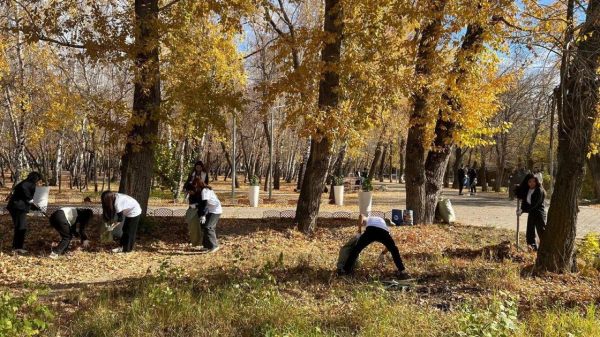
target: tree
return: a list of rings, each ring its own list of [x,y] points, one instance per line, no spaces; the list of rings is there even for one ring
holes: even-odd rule
[[[537,267],[548,271],[566,273],[576,270],[575,244],[578,209],[578,199],[581,191],[585,168],[586,157],[590,151],[590,145],[594,124],[598,116],[599,91],[598,74],[600,66],[600,0],[590,0],[585,12],[585,19],[580,28],[573,46],[565,60],[564,70],[561,74],[560,96],[558,107],[559,126],[558,131],[558,168],[548,216],[547,230],[541,240],[536,262]],[[566,18],[572,22],[573,16]]]

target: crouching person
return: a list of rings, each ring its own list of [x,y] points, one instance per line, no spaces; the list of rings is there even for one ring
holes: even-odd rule
[[[363,224],[366,225],[364,233],[361,234],[356,244],[352,249],[345,264],[341,274],[349,274],[352,272],[354,264],[362,250],[372,243],[377,242],[382,243],[385,247],[384,253],[380,257],[380,262],[386,250],[390,252],[399,273],[398,278],[402,280],[406,280],[410,278],[403,263],[398,249],[390,233],[390,231],[384,219],[380,217],[368,217],[368,218],[361,214],[358,220],[358,233],[361,233]]]
[[[93,217],[93,213],[91,209],[87,209],[68,207],[63,207],[51,214],[49,220],[52,227],[57,230],[61,237],[61,240],[58,245],[53,251],[50,256],[50,258],[57,258],[68,250],[70,244],[73,237],[79,237],[82,243],[82,247],[87,248],[89,245],[89,239],[85,231],[85,227]],[[77,225],[79,225],[79,231],[77,231]]]
[[[200,179],[195,179],[193,186],[193,193],[188,192],[190,195],[194,194],[195,198],[198,202],[197,208],[201,227],[203,232],[202,239],[203,250],[209,253],[215,252],[219,250],[219,246],[217,240],[216,229],[217,223],[222,213],[222,209],[220,201],[210,186]]]

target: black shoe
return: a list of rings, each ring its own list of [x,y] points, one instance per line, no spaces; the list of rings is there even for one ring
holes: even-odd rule
[[[410,275],[405,271],[403,271],[398,274],[398,279],[401,280],[407,280],[411,279]]]

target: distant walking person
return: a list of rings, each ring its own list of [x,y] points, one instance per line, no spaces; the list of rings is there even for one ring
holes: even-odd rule
[[[57,258],[68,250],[71,241],[74,236],[80,238],[82,243],[82,247],[87,248],[89,245],[89,239],[85,231],[86,224],[93,218],[93,211],[90,209],[77,208],[71,207],[63,207],[51,214],[49,220],[52,227],[57,230],[61,237],[61,240],[58,245],[53,251],[50,256],[50,258]],[[79,231],[77,231],[77,225],[79,225]]]
[[[544,202],[546,194],[537,177],[531,174],[529,174],[522,182],[518,190],[518,198],[522,200],[521,208],[517,212],[517,216],[521,216],[523,212],[529,214],[527,222],[526,238],[529,248],[534,251],[538,251],[538,245],[536,241],[536,231],[539,238],[541,239],[546,229],[546,215]]]
[[[464,181],[466,175],[463,164],[462,166],[461,164],[460,167],[457,173],[457,176],[459,188],[459,195],[463,195]]]
[[[471,167],[468,172],[469,181],[470,185],[470,195],[476,195],[477,193],[476,189],[477,179],[477,173],[475,168],[473,167]]]
[[[116,216],[117,218],[116,222],[112,225],[112,229],[116,228],[123,221],[123,233],[121,237],[119,247],[112,250],[115,253],[123,252],[127,253],[132,251],[134,246],[137,229],[142,211],[138,202],[133,198],[127,195],[119,193],[114,193],[110,191],[106,191],[101,194],[101,198],[103,211],[103,217],[106,222],[113,222]]]
[[[541,186],[542,185],[543,187],[543,176],[539,168],[538,167],[534,167],[533,174],[538,180]]]
[[[12,248],[13,252],[24,254],[28,252],[24,249],[24,242],[27,229],[27,215],[31,209],[36,210],[40,210],[38,206],[33,202],[36,186],[41,180],[41,175],[37,172],[31,172],[26,179],[19,183],[15,186],[7,204],[7,208],[11,216],[14,226],[14,235]]]

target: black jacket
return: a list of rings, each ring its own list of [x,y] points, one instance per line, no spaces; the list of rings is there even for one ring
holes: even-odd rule
[[[465,170],[461,168],[460,168],[457,173],[458,175],[458,179],[463,180],[464,180],[465,176]]]
[[[526,198],[527,194],[524,193],[524,199],[522,200],[521,209],[524,213],[528,213],[531,215],[538,215],[545,216],[545,207],[544,202],[546,195],[545,190],[538,188],[536,188],[531,197],[531,204],[528,203]]]
[[[477,178],[477,173],[475,169],[470,169],[468,172],[469,179],[472,181],[476,178]]]
[[[7,205],[7,209],[17,211],[29,212],[33,206],[30,203],[35,193],[36,188],[36,184],[33,180],[26,179],[15,186],[12,194]],[[38,210],[34,206],[34,210]]]
[[[184,183],[184,188],[186,191],[193,190],[192,184],[195,177],[195,171],[194,171],[189,174],[185,184]],[[209,183],[209,176],[207,172],[205,172],[206,174],[204,181],[208,186]]]

